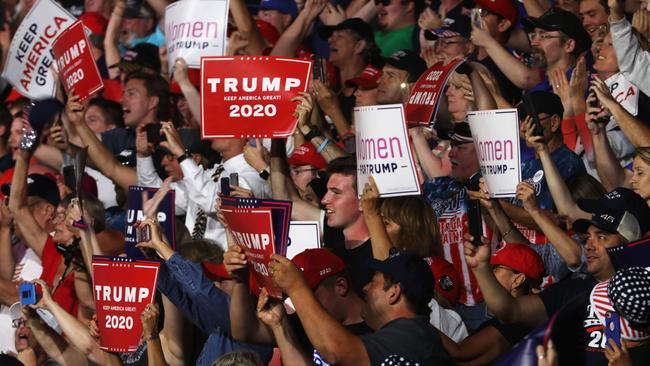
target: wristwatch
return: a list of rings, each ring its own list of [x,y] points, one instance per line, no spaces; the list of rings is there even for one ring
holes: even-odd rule
[[[266,168],[259,171],[259,177],[263,179],[263,180],[267,180],[270,176],[270,174],[269,172]]]

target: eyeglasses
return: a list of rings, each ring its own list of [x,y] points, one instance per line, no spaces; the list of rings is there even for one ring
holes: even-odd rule
[[[480,8],[480,17],[485,18],[483,17],[487,17],[489,15],[494,15],[498,17],[499,17],[499,15],[488,10],[489,9]]]
[[[444,39],[440,39],[434,42],[435,47],[446,48],[450,45],[457,44],[463,44],[467,42],[466,40],[451,41],[449,40]]]
[[[560,35],[552,35],[548,33],[544,32],[532,32],[527,34],[530,41],[532,41],[537,38],[541,40],[545,40],[557,38],[563,38],[566,36]]]
[[[375,4],[376,6],[380,5],[380,4],[384,6],[388,6],[390,4],[391,0],[375,0]]]
[[[26,325],[27,321],[24,319],[13,319],[12,323],[12,327],[15,328],[19,328],[22,326]]]

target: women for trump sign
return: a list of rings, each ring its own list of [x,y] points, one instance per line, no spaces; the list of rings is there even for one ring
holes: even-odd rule
[[[357,182],[358,195],[361,195],[365,184],[368,180],[368,176],[372,175],[378,187],[381,196],[385,197],[420,194],[420,185],[411,149],[403,107],[401,104],[359,107],[354,109],[354,113],[356,128]]]
[[[521,179],[521,171],[519,127],[517,109],[503,109],[501,110],[488,110],[469,112],[467,115],[482,175],[486,181],[491,197],[514,197],[516,193],[516,188]]]

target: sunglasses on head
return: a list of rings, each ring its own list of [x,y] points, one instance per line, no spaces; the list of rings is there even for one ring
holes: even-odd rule
[[[380,4],[384,6],[388,6],[390,4],[391,0],[375,0],[375,4],[376,6],[380,5]]]

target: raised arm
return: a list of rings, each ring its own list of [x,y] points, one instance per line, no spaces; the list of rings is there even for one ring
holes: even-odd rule
[[[379,196],[379,191],[373,177],[369,175],[368,181],[365,185],[360,201],[360,206],[362,210],[371,241],[373,258],[380,260],[385,260],[389,255],[393,245],[388,234],[381,215],[381,200]]]
[[[467,263],[473,272],[489,309],[498,319],[505,323],[516,323],[536,327],[547,319],[546,311],[543,303],[539,296],[533,295],[527,295],[517,298],[513,298],[499,283],[494,275],[490,261],[491,253],[490,246],[486,238],[482,237],[482,244],[478,246],[473,245],[471,235],[467,234],[465,236],[464,248],[465,258]]]
[[[22,308],[23,315],[27,321],[31,331],[38,343],[48,356],[58,364],[62,366],[66,366],[87,365],[87,357],[73,347],[60,335],[42,321],[34,309],[27,307]]]
[[[496,40],[490,36],[488,32],[483,29],[486,27],[483,20],[481,20],[481,29],[472,24],[472,42],[478,47],[483,47],[498,67],[511,82],[516,86],[522,89],[529,89],[541,82],[541,78],[538,72],[534,69],[530,68],[516,58]]]
[[[598,121],[607,116],[607,112],[600,107],[593,107],[588,104],[597,100],[595,95],[589,95],[587,101],[588,105],[585,119],[590,131],[593,144],[593,152],[595,165],[602,184],[608,192],[617,187],[625,187],[627,179],[625,169],[621,166],[612,149],[608,141],[604,123]]]
[[[249,55],[261,55],[266,47],[266,42],[259,32],[254,20],[249,11],[244,0],[230,0],[229,6],[230,13],[232,16],[238,31],[249,41],[246,47]]]
[[[257,310],[257,317],[272,330],[277,345],[280,350],[282,360],[291,360],[291,366],[311,366],[312,362],[311,355],[302,348],[292,327],[286,316],[286,312],[283,303],[280,301],[270,299],[266,290],[263,288],[258,299]]]
[[[311,221],[318,221],[320,218],[321,210],[301,198],[290,176],[289,166],[286,155],[286,149],[284,139],[273,139],[270,152],[271,186],[274,199],[293,201],[293,206],[291,215],[292,220]]]
[[[608,109],[629,141],[637,148],[650,145],[650,128],[640,120],[633,116],[619,103],[613,98],[606,83],[598,77],[593,77],[592,89],[595,93],[602,106]]]
[[[269,265],[269,271],[272,275],[275,283],[280,289],[290,297],[307,335],[315,349],[331,364],[354,365],[359,365],[363,366],[370,365],[369,357],[361,338],[353,334],[327,312],[317,300],[312,291],[307,285],[301,271],[287,258],[274,254]]]
[[[234,242],[229,240],[229,248],[224,254],[224,263],[229,274],[235,282],[232,293],[230,303],[230,326],[233,339],[244,342],[267,344],[273,344],[274,340],[274,336],[272,330],[259,320],[256,316],[256,307],[257,301],[251,293],[248,285],[249,277],[248,261],[244,253]]]
[[[71,94],[66,105],[66,111],[67,119],[74,128],[84,145],[88,146],[88,155],[100,172],[113,181],[127,192],[130,185],[137,185],[137,174],[135,169],[120,164],[110,151],[107,149],[83,120],[83,112],[84,108],[75,94]]]
[[[120,69],[116,67],[112,68],[109,67],[120,63],[120,58],[118,46],[120,30],[126,5],[126,0],[118,0],[115,4],[108,23],[104,40],[104,53],[106,65],[108,66],[108,73],[109,79],[115,79],[119,77],[120,73]]]
[[[298,47],[309,32],[315,19],[316,19],[327,3],[327,0],[306,0],[304,9],[303,9],[292,23],[281,35],[270,54],[272,56],[280,56],[293,57]]]
[[[423,127],[414,127],[409,129],[409,135],[410,135],[414,150],[419,160],[423,170],[427,177],[430,179],[447,175],[444,169],[442,159],[435,155],[431,150],[424,133]]]
[[[539,208],[535,195],[535,191],[532,185],[527,182],[520,182],[517,188],[517,198],[522,201],[525,209],[532,217],[566,264],[570,268],[578,268],[582,262],[582,252],[581,245],[574,240],[549,217],[544,211]]]
[[[527,116],[524,122],[525,135],[528,142],[533,145],[540,159],[546,179],[548,187],[556,207],[558,214],[567,216],[574,220],[581,218],[589,219],[591,215],[581,210],[573,199],[569,190],[557,167],[553,161],[547,145],[542,137],[534,135],[534,127],[531,116]],[[538,226],[540,221],[533,217]],[[533,215],[532,211],[527,210],[532,217]],[[547,215],[542,215],[546,218],[550,220]]]
[[[188,68],[187,64],[183,58],[178,58],[175,63],[174,70],[174,79],[179,84],[181,91],[186,99],[186,101],[193,116],[197,121],[201,120],[200,94],[199,92],[189,79],[188,74]]]
[[[28,246],[41,258],[43,249],[47,240],[48,234],[36,221],[31,211],[27,201],[27,173],[30,159],[32,155],[26,151],[21,151],[17,156],[13,174],[10,194],[9,209],[13,215],[14,221],[18,226]],[[49,214],[54,214],[53,210]]]
[[[97,341],[89,334],[86,326],[80,321],[60,307],[52,298],[49,288],[45,282],[39,279],[34,281],[42,287],[42,298],[35,306],[49,310],[56,319],[62,330],[67,336],[69,341],[79,350],[86,355],[94,362],[100,361],[100,350]]]
[[[0,279],[11,281],[13,277],[15,266],[15,260],[12,249],[11,238],[11,223],[12,223],[9,211],[3,199],[0,202]]]

